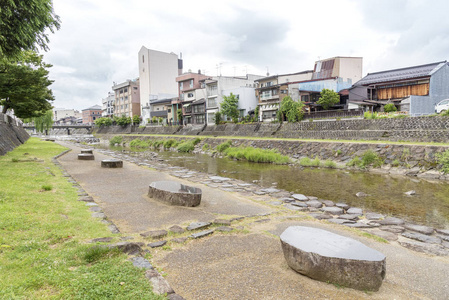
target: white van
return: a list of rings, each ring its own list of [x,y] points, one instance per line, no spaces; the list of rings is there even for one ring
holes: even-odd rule
[[[438,113],[444,112],[448,110],[449,110],[449,99],[444,99],[435,105],[435,112]]]

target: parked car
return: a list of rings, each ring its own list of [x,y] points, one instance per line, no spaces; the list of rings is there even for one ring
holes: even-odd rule
[[[435,112],[438,113],[444,112],[448,110],[449,110],[449,99],[444,99],[435,105]]]

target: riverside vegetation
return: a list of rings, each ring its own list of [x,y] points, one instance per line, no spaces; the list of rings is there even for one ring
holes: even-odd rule
[[[295,163],[303,167],[341,168],[346,167],[364,170],[371,168],[379,168],[385,165],[385,159],[380,156],[377,152],[369,149],[359,156],[353,157],[350,161],[345,164],[339,164],[329,159],[322,161],[317,157],[311,158],[307,157],[303,157],[297,160],[293,160],[287,156],[280,153],[275,149],[265,149],[241,146],[233,147],[231,140],[227,140],[213,147],[205,143],[201,146],[201,151],[209,154],[213,156],[219,154],[234,159],[260,163],[286,164]],[[143,150],[147,149],[158,150],[163,146],[163,150],[173,150],[186,153],[195,151],[195,146],[199,144],[202,139],[197,137],[193,139],[188,139],[182,140],[162,138],[148,139],[135,138],[129,142],[129,146],[135,150]],[[436,154],[436,167],[445,174],[449,174],[449,149],[444,152]],[[408,149],[404,149],[400,159],[396,159],[390,163],[392,167],[404,166],[407,167],[407,162],[410,154]],[[109,140],[110,146],[127,144],[123,137],[116,135]],[[341,155],[341,150],[336,150],[335,156]],[[363,142],[369,143],[368,140]]]
[[[135,299],[139,298],[166,299],[152,293],[151,285],[145,277],[143,270],[135,268],[129,260],[127,255],[109,248],[96,246],[88,242],[94,238],[112,236],[106,225],[91,217],[88,209],[83,201],[77,201],[77,190],[63,175],[61,170],[51,162],[52,157],[66,150],[61,145],[32,138],[25,143],[0,158],[2,169],[0,176],[0,229],[0,299],[35,299],[39,298],[70,299]]]

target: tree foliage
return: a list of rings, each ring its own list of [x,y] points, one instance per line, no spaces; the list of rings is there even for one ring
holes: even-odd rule
[[[214,115],[214,119],[215,125],[219,125],[221,123],[222,119],[222,117],[221,112],[217,111]]]
[[[238,104],[239,98],[238,100],[237,96],[232,93],[228,96],[223,96],[223,101],[220,105],[221,111],[223,115],[225,115],[235,121],[237,120],[239,116]]]
[[[303,119],[303,115],[304,115],[303,111],[304,103],[296,101],[295,101],[289,96],[285,96],[287,97],[284,97],[281,103],[278,113],[278,117],[279,121],[284,121],[285,119],[289,122],[297,122]]]
[[[396,106],[392,103],[389,103],[384,106],[384,111],[388,113],[389,112],[396,112],[397,110]]]
[[[112,124],[112,119],[107,117],[102,117],[95,120],[95,125],[98,126],[111,126]]]
[[[43,56],[31,51],[27,51],[22,53],[18,59],[0,59],[0,105],[3,105],[3,113],[12,108],[16,116],[20,118],[29,118],[42,116],[47,111],[52,108],[50,101],[55,100],[49,87],[53,81],[48,79],[49,71],[46,69],[52,66],[43,62]]]
[[[50,130],[52,127],[54,121],[53,120],[53,111],[51,110],[47,110],[43,115],[38,117],[34,117],[33,119],[35,126],[36,131],[44,133],[46,131]]]
[[[321,96],[317,102],[317,104],[321,105],[323,108],[324,109],[326,110],[334,105],[339,103],[340,101],[340,97],[338,93],[332,90],[328,89],[323,89],[321,92]]]
[[[45,51],[48,50],[48,29],[51,33],[60,28],[60,20],[58,16],[54,14],[52,0],[0,0],[0,57],[17,58],[23,50],[28,50],[37,51],[39,48]]]

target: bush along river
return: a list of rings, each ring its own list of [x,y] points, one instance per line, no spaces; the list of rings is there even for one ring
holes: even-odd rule
[[[365,210],[399,218],[418,224],[438,228],[449,229],[449,184],[443,181],[431,182],[426,180],[409,177],[380,174],[375,174],[367,172],[324,168],[310,168],[293,165],[278,165],[266,163],[255,163],[223,157],[213,157],[207,154],[195,153],[182,153],[170,151],[145,151],[132,148],[100,146],[115,151],[125,153],[136,158],[141,161],[156,159],[175,167],[181,167],[189,170],[241,180],[250,183],[255,183],[266,188],[272,187],[291,192],[347,204],[352,207],[359,207]],[[414,195],[407,195],[411,191],[415,191]]]

